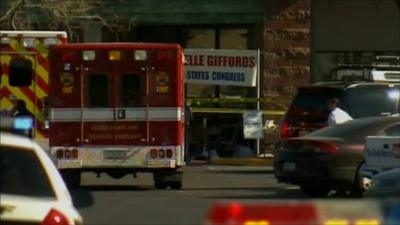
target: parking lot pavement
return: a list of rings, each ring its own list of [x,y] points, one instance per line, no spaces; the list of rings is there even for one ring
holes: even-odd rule
[[[226,157],[224,158],[214,158],[209,160],[208,162],[205,158],[205,160],[193,160],[187,163],[189,165],[203,165],[203,164],[227,166],[272,166],[273,158],[274,157]]]

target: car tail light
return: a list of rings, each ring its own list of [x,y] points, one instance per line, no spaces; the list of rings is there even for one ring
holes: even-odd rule
[[[173,153],[171,149],[167,149],[166,152],[166,157],[168,158],[172,158]]]
[[[59,149],[58,151],[57,149],[56,155],[58,159],[60,159],[64,157],[64,153],[63,150]]]
[[[334,154],[338,153],[338,148],[336,144],[324,141],[304,140],[297,140],[299,139],[291,140],[289,139],[284,142],[284,148],[287,149],[297,150],[301,151],[310,152],[318,152],[325,153]]]
[[[322,142],[318,141],[311,144],[315,147],[315,152],[322,152],[332,154],[337,154],[338,152],[338,148],[335,144],[327,142]]]
[[[292,150],[296,150],[306,152],[316,152],[333,154],[337,154],[338,152],[338,147],[336,144],[325,141],[306,140],[298,139],[288,139],[284,141],[283,142],[283,149]]]
[[[150,153],[151,158],[155,159],[155,157],[156,159],[158,154],[156,149],[152,149],[151,148]]]
[[[287,138],[291,137],[291,132],[290,127],[288,121],[285,121],[281,124],[280,129],[280,135],[281,139]]]
[[[60,212],[54,209],[51,209],[45,218],[42,223],[42,225],[69,225],[68,220],[66,216]]]
[[[165,158],[165,150],[163,149],[161,149],[158,151],[159,155],[158,153],[159,157],[160,158]]]
[[[73,149],[72,152],[72,157],[73,159],[77,159],[78,157],[78,150],[77,149]]]

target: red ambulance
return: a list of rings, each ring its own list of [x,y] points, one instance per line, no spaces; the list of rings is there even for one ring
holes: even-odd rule
[[[184,64],[183,48],[176,44],[118,43],[77,43],[51,46],[50,55],[50,142],[50,152],[67,183],[72,187],[79,186],[82,172],[94,172],[99,175],[105,173],[114,178],[120,178],[128,174],[135,174],[139,172],[153,172],[155,187],[159,189],[171,188],[180,189],[182,185],[182,168],[184,161]]]

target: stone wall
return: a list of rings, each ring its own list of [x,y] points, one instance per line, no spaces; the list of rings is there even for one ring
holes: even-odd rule
[[[271,110],[286,110],[296,90],[296,87],[310,82],[310,26],[311,22],[310,11],[310,0],[266,0],[266,5],[265,24],[263,37],[264,43],[264,58],[263,84],[264,108]]]
[[[311,0],[266,0],[265,11],[263,41],[263,69],[263,108],[269,110],[286,111],[296,91],[297,86],[310,83],[310,31],[311,21],[310,10]],[[266,119],[275,121],[276,127],[265,131],[265,137],[263,141],[262,153],[273,153],[275,145],[279,137],[279,126],[282,116],[266,115]]]

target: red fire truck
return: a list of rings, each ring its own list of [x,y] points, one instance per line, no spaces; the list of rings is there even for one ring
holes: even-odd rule
[[[152,172],[156,189],[180,189],[182,185],[182,168],[184,162],[184,59],[182,48],[176,44],[114,43],[79,43],[52,46],[50,53],[50,133],[50,152],[67,183],[72,187],[79,185],[82,172],[95,172],[99,176],[104,173],[114,178],[120,178],[128,174],[136,175],[137,172]]]

